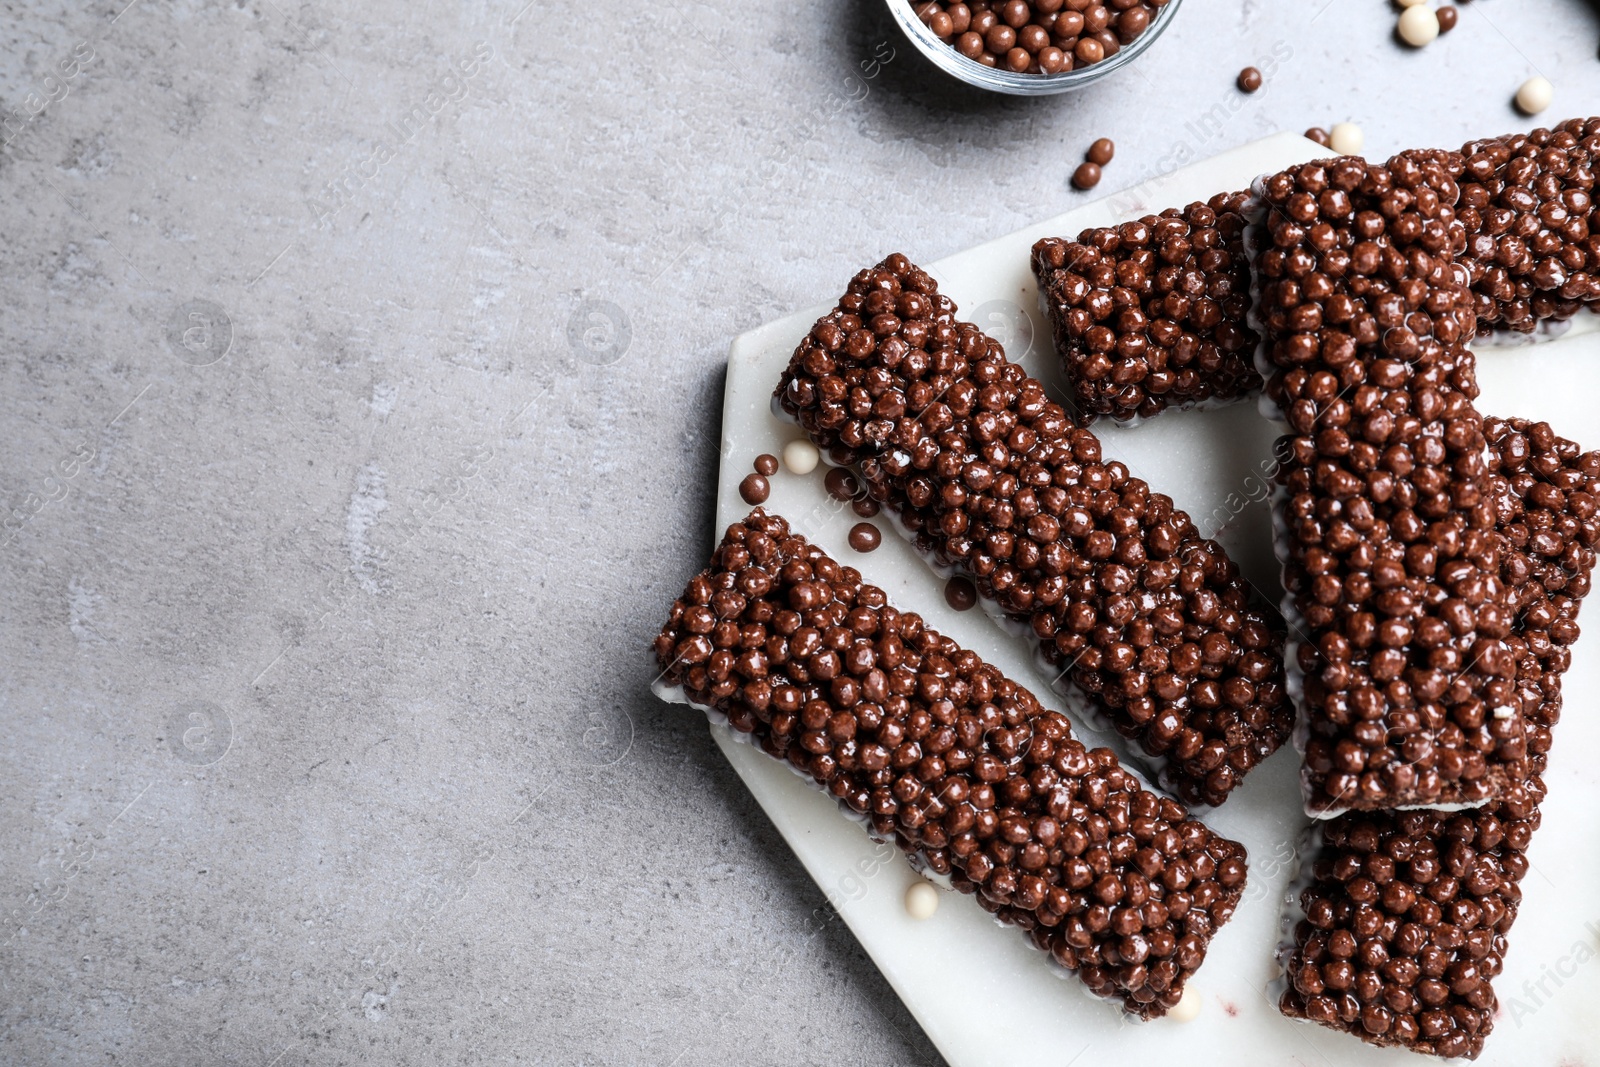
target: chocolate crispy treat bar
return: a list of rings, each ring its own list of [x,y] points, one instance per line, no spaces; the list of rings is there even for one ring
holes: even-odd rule
[[[1204,959],[1211,938],[1233,913],[1246,879],[1245,849],[1190,818],[1181,804],[1147,790],[1104,748],[1090,750],[1073,737],[1069,722],[983,660],[888,604],[884,592],[791,532],[785,520],[758,509],[728,530],[708,569],[691,580],[654,645],[667,684],[681,686],[689,701],[718,712],[771,756],[790,763],[919,862],[942,874],[1003,921],[1026,929],[1034,943],[1101,997],[1119,1000],[1126,1012],[1146,1018],[1161,1016],[1179,1001],[1184,983]]]
[[[1284,1015],[1314,1020],[1379,1045],[1398,1045],[1434,1055],[1476,1057],[1493,1025],[1497,1004],[1491,983],[1500,970],[1521,897],[1518,883],[1527,870],[1525,852],[1539,823],[1544,784],[1540,778],[1562,702],[1560,679],[1569,664],[1579,602],[1588,593],[1600,526],[1595,513],[1600,491],[1600,453],[1586,453],[1542,424],[1488,420],[1485,427],[1496,471],[1497,528],[1507,541],[1502,563],[1507,581],[1518,589],[1519,610],[1512,640],[1520,684],[1529,693],[1532,776],[1490,806],[1452,814],[1433,810],[1347,814],[1320,825],[1321,844],[1309,858],[1310,883],[1299,898],[1303,914],[1285,963],[1287,986],[1279,1001]]]
[[[1285,610],[1309,638],[1297,648],[1307,736],[1302,773],[1307,809],[1315,812],[1484,803],[1528,778],[1524,712],[1506,639],[1514,618],[1501,577],[1472,354],[1464,347],[1473,330],[1472,302],[1455,255],[1466,238],[1454,210],[1458,190],[1448,167],[1430,153],[1406,153],[1381,166],[1351,157],[1302,165],[1259,182],[1265,215],[1252,236],[1259,287],[1258,328],[1265,339],[1267,392],[1284,414],[1291,431],[1275,513],[1284,568]]]
[[[775,396],[837,464],[856,463],[869,495],[895,514],[926,558],[963,571],[1009,618],[1029,626],[1044,656],[1080,687],[1119,731],[1165,762],[1162,781],[1187,801],[1220,804],[1251,769],[1279,747],[1292,725],[1281,667],[1282,623],[1252,596],[1219,544],[1200,538],[1188,515],[1117,462],[1104,462],[1096,435],[1078,425],[978,327],[955,319],[956,307],[927,274],[896,254],[854,278],[837,308],[819,321],[796,351]]]
[[[1124,420],[1154,416],[1167,409],[1243,398],[1262,387],[1250,357],[1257,338],[1246,321],[1251,277],[1239,243],[1248,194],[1231,193],[1121,225],[1085,230],[1075,242],[1050,237],[1034,245],[1032,262],[1057,349],[1082,414]],[[1457,152],[1418,152],[1445,164],[1461,187],[1457,213],[1468,240],[1458,259],[1469,271],[1479,334],[1499,329],[1531,333],[1541,322],[1566,320],[1583,307],[1600,308],[1600,221],[1593,191],[1600,162],[1600,119],[1570,119],[1553,128],[1468,142]]]
[[[1117,226],[1084,230],[1075,241],[1047,237],[1033,245],[1032,264],[1059,355],[1080,412],[1088,419],[1103,415],[1122,421],[1152,416],[1163,410],[1242,398],[1262,386],[1252,356],[1258,339],[1247,323],[1250,277],[1242,240],[1247,193],[1238,191]]]
[[[1469,268],[1480,332],[1496,327],[1529,333],[1540,321],[1568,319],[1583,307],[1600,307],[1600,228],[1595,211],[1594,187],[1600,160],[1600,118],[1567,120],[1554,128],[1469,142],[1461,150],[1459,215],[1469,235],[1462,262]]]

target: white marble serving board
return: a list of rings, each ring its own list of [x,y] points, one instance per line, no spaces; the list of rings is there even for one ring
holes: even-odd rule
[[[1345,1035],[1282,1018],[1268,999],[1282,896],[1293,872],[1292,847],[1305,823],[1297,790],[1297,755],[1286,746],[1206,821],[1247,845],[1252,865],[1246,897],[1192,983],[1201,1005],[1193,1022],[1127,1023],[1117,1007],[1093,999],[1014,929],[1001,928],[969,898],[946,892],[935,917],[919,923],[906,916],[902,895],[917,875],[790,770],[714,725],[714,735],[741,777],[952,1067],[1091,1064],[1115,1050],[1131,1063],[1360,1065],[1425,1062],[1411,1053],[1372,1049]],[[1581,641],[1566,683],[1568,713],[1558,731],[1543,829],[1533,845],[1523,908],[1498,990],[1503,1011],[1479,1063],[1558,1066],[1595,1062],[1600,1035],[1600,837],[1591,824],[1600,807],[1600,772],[1585,754],[1600,751],[1600,716],[1592,715],[1589,695],[1600,681],[1600,637]],[[1031,372],[1059,389],[1048,332],[1038,312],[1027,252],[1038,237],[1066,235],[1246,186],[1256,176],[1326,152],[1300,136],[1280,133],[949,258],[924,265],[968,317],[992,331]],[[1131,429],[1097,425],[1107,452],[1191,512],[1203,531],[1219,537],[1270,602],[1280,597],[1266,505],[1256,501],[1229,517],[1278,432],[1248,402],[1210,411],[1172,412]],[[1035,672],[1028,649],[977,610],[959,614],[945,605],[940,582],[880,515],[882,547],[866,556],[850,550],[846,533],[858,517],[826,496],[821,468],[806,477],[780,471],[766,506],[908,608],[1047,698],[1048,679]],[[1565,337],[1537,345],[1481,350],[1482,411],[1547,419],[1564,435],[1600,447],[1600,334],[1581,321]],[[849,281],[842,276],[817,306],[738,337],[732,346],[727,377],[719,487],[718,532],[748,512],[736,490],[758,453],[776,453],[799,432],[770,415],[769,399],[793,348]],[[1126,744],[1079,727],[1082,735],[1128,755]]]

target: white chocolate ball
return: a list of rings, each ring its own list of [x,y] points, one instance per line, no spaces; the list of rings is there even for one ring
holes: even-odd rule
[[[1167,1017],[1178,1022],[1191,1022],[1199,1016],[1202,1006],[1202,998],[1192,985],[1186,985],[1179,1001],[1168,1013]]]
[[[1436,13],[1423,3],[1415,6],[1408,6],[1400,16],[1397,29],[1400,38],[1408,45],[1419,48],[1430,43],[1439,36],[1440,26]]]
[[[940,894],[938,888],[930,882],[920,879],[907,888],[904,902],[907,913],[912,919],[920,921],[931,918],[938,909]]]
[[[1424,4],[1427,0],[1398,0],[1399,5],[1403,8],[1409,8]]]
[[[1515,104],[1524,114],[1534,115],[1546,109],[1552,101],[1554,89],[1550,81],[1542,76],[1534,76],[1525,81],[1516,93]]]
[[[809,441],[801,439],[792,441],[784,446],[782,454],[783,463],[793,474],[804,475],[811,473],[819,465],[820,453],[816,446]]]
[[[1364,134],[1360,127],[1350,121],[1335,124],[1329,132],[1330,148],[1339,155],[1360,155],[1364,146]]]

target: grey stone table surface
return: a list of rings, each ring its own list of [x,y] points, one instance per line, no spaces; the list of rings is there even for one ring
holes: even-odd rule
[[[1140,64],[1079,95],[1026,102],[978,95],[947,80],[911,51],[878,3],[365,2],[102,0],[76,5],[0,2],[1,153],[0,560],[0,1060],[9,1063],[936,1063],[934,1050],[723,761],[698,716],[653,700],[647,646],[668,602],[709,551],[724,355],[735,334],[836,294],[855,269],[895,249],[929,260],[1085,201],[1066,179],[1093,137],[1119,142],[1100,193],[1277,130],[1358,121],[1372,154],[1529,127],[1509,98],[1537,70],[1557,86],[1550,118],[1600,111],[1600,15],[1582,0],[1475,0],[1454,32],[1418,54],[1392,42],[1393,9],[1377,0],[1191,0]],[[1240,98],[1234,73],[1276,54],[1265,89]]]

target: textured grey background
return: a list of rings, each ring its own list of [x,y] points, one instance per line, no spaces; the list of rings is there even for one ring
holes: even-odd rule
[[[1392,9],[1377,0],[1192,0],[1142,64],[1080,95],[1029,102],[980,97],[940,77],[896,34],[879,3],[351,2],[98,0],[75,7],[0,2],[0,101],[12,108],[0,153],[0,508],[0,918],[0,1060],[17,1063],[936,1063],[936,1053],[721,759],[699,718],[651,698],[647,640],[709,546],[722,367],[732,335],[836,294],[853,270],[896,248],[930,260],[1083,201],[1065,180],[1094,136],[1119,142],[1101,193],[1267,133],[1354,118],[1367,129],[1369,154],[1526,127],[1508,99],[1535,68],[1557,84],[1551,118],[1600,111],[1599,16],[1581,0],[1475,0],[1456,32],[1416,55],[1391,43]],[[1240,100],[1232,77],[1277,47],[1288,55],[1260,94]]]

